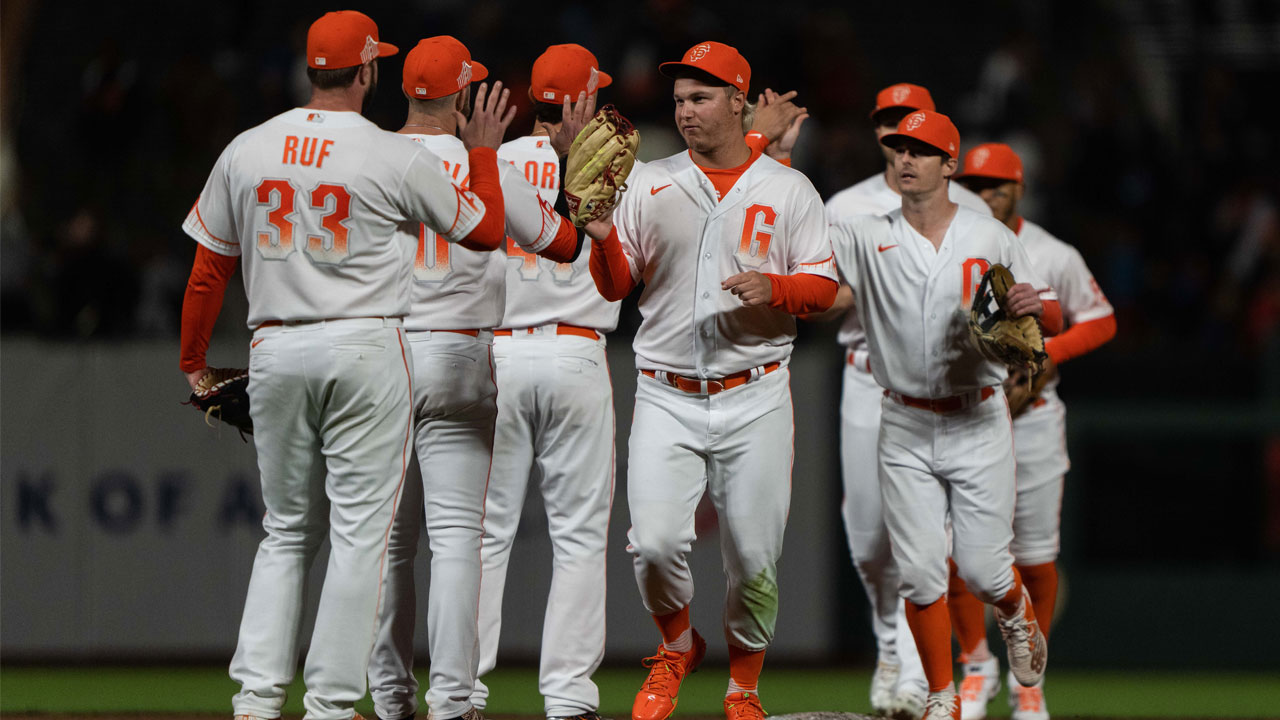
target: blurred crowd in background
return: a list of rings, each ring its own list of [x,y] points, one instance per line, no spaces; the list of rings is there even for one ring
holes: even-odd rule
[[[922,83],[959,126],[965,147],[987,140],[1007,141],[1021,153],[1028,168],[1026,214],[1081,250],[1117,311],[1119,335],[1094,364],[1096,380],[1075,392],[1165,395],[1190,382],[1243,398],[1243,378],[1267,373],[1280,325],[1280,5],[1270,1],[1029,2],[1002,0],[910,7],[810,0],[712,5],[673,0],[589,4],[456,0],[362,1],[349,6],[369,13],[402,54],[381,62],[381,83],[369,118],[388,130],[400,127],[406,106],[399,88],[402,56],[422,36],[453,34],[515,92],[521,111],[508,137],[527,133],[533,122],[526,96],[531,62],[549,43],[578,42],[592,50],[616,82],[602,93],[642,127],[642,157],[658,157],[682,149],[671,120],[669,85],[656,68],[700,40],[717,39],[737,46],[752,64],[752,91],[796,89],[811,113],[795,161],[825,197],[883,168],[868,116],[876,90],[894,82]],[[4,332],[63,338],[177,337],[184,288],[195,246],[178,228],[220,151],[237,133],[307,100],[303,53],[307,25],[323,11],[347,6],[241,0],[216,3],[63,4],[8,0],[3,5],[2,247],[0,325]],[[244,312],[228,308],[219,327],[243,326]],[[806,329],[801,342],[830,337],[827,329]]]

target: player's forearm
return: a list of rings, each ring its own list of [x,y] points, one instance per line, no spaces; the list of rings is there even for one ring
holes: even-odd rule
[[[831,306],[825,310],[821,311],[802,314],[801,319],[811,322],[827,322],[841,318],[854,307],[854,296],[851,286],[845,283],[841,283],[836,293],[835,299]]]
[[[560,217],[559,227],[553,240],[544,248],[535,254],[559,263],[570,263],[576,260],[583,246],[582,235],[567,218]]]
[[[541,199],[538,189],[519,172],[513,170],[500,173],[506,212],[507,231],[512,240],[525,252],[538,255],[559,263],[567,263],[575,260],[581,249],[581,235],[567,218]]]
[[[1104,317],[1076,324],[1064,332],[1046,341],[1045,350],[1054,363],[1059,364],[1094,350],[1112,339],[1117,331],[1114,315],[1108,315]]]
[[[477,251],[491,251],[500,247],[505,237],[505,207],[497,163],[496,151],[487,147],[477,147],[469,150],[470,191],[484,204],[485,212],[479,223],[459,243],[462,247]]]
[[[1042,300],[1043,310],[1039,319],[1045,335],[1052,336],[1059,334],[1063,328],[1063,318],[1060,304],[1058,300]]]
[[[597,289],[606,300],[617,301],[626,297],[634,288],[636,284],[631,276],[630,267],[618,237],[616,227],[612,227],[607,237],[600,239],[593,239],[589,268]]]
[[[764,133],[754,130],[747,133],[745,137],[746,144],[753,150],[765,153],[772,142]],[[787,167],[791,166],[790,153],[785,154],[771,154],[769,155]]]
[[[185,373],[191,373],[205,368],[207,350],[212,331],[220,310],[227,284],[235,269],[237,258],[212,252],[202,245],[199,245],[184,297],[180,337],[180,369]]]
[[[763,274],[769,279],[772,289],[772,298],[768,305],[793,314],[815,313],[826,310],[832,306],[836,299],[839,286],[837,282],[829,278],[805,273],[791,275]]]

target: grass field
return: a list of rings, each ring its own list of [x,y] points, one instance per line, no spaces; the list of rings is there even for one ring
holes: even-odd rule
[[[236,689],[223,667],[69,668],[35,667],[0,667],[0,714],[147,714],[156,717],[206,713],[230,715],[230,698]],[[1047,703],[1054,717],[1280,717],[1280,680],[1274,674],[1254,673],[1093,672],[1066,670],[1051,673],[1046,684]],[[867,711],[868,670],[767,668],[761,684],[761,696],[770,714],[820,710]],[[501,670],[486,679],[492,691],[487,715],[541,715],[542,701],[537,692],[536,669]],[[686,682],[677,716],[720,716],[727,669],[707,666]],[[644,670],[638,668],[604,668],[595,676],[601,691],[602,715],[625,719]],[[300,717],[303,688],[297,680],[290,692],[286,716]],[[1009,715],[1003,692],[990,705],[990,715],[998,717]],[[374,717],[369,699],[356,706],[368,718]],[[425,688],[425,674],[418,675]]]

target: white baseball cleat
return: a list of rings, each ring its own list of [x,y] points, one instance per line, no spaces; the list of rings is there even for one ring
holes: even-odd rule
[[[879,661],[872,677],[870,688],[870,701],[874,715],[888,715],[892,708],[895,688],[898,682],[901,665]]]
[[[926,701],[929,695],[926,687],[922,687],[912,683],[900,683],[896,690],[888,715],[895,720],[921,720],[926,708]]]
[[[1043,681],[1031,687],[1023,687],[1015,683],[1011,676],[1009,683],[1009,703],[1012,711],[1010,720],[1049,720],[1050,716],[1047,710],[1043,690]]]
[[[1020,685],[1027,687],[1036,685],[1043,677],[1047,663],[1047,641],[1040,629],[1036,620],[1026,617],[1032,605],[1025,585],[1016,611],[1007,617],[997,607],[993,608],[995,617],[1006,645],[1010,670]]]
[[[925,712],[923,720],[960,720],[960,703],[954,689],[954,684],[941,691],[929,694],[925,706]]]
[[[965,664],[963,678],[960,691],[961,707],[961,720],[985,720],[987,713],[987,705],[996,695],[1000,688],[999,668],[997,659],[990,656],[987,660]]]

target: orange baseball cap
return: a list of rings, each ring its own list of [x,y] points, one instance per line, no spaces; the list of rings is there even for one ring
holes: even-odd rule
[[[958,130],[947,115],[927,110],[919,110],[910,114],[901,120],[895,133],[887,134],[881,138],[880,143],[892,148],[896,140],[904,138],[914,139],[941,150],[952,158],[957,158],[960,141]]]
[[[473,82],[481,81],[488,76],[487,68],[479,62],[472,60],[470,52],[462,43],[452,36],[443,35],[423,39],[405,56],[402,88],[410,98],[426,100],[449,96],[458,92]]]
[[[908,83],[899,83],[886,87],[877,93],[875,107],[869,115],[873,118],[879,111],[895,108],[903,108],[911,110],[922,110],[935,111],[935,105],[930,93],[925,87]]]
[[[399,51],[395,45],[379,41],[378,30],[373,20],[361,12],[347,10],[326,13],[309,27],[307,39],[307,61],[309,67],[319,69],[338,69],[361,65],[375,58],[391,56]]]
[[[599,70],[598,59],[588,50],[579,44],[561,44],[548,47],[534,62],[531,75],[530,98],[539,102],[560,103],[567,94],[574,103],[581,92],[591,94],[611,84],[612,79],[610,75]]]
[[[983,143],[969,150],[965,155],[962,170],[956,177],[976,177],[998,179],[1023,183],[1023,167],[1020,158],[1006,143]]]
[[[709,41],[695,45],[686,52],[682,60],[677,62],[665,62],[659,65],[660,72],[667,77],[677,78],[679,67],[690,67],[707,73],[744,92],[748,91],[751,71],[748,63],[735,47],[713,41]]]

